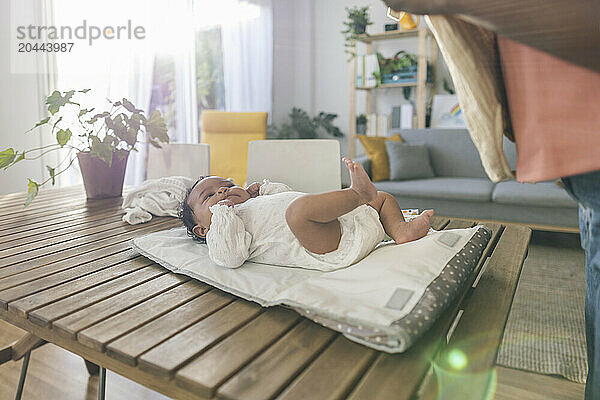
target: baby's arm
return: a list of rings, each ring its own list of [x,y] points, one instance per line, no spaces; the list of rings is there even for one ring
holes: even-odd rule
[[[288,186],[286,184],[280,183],[271,182],[266,179],[265,178],[260,186],[259,195],[268,195],[292,191],[292,189]]]
[[[221,204],[217,204],[210,207],[210,211],[213,213],[209,230],[206,239],[209,251],[209,257],[218,265],[229,268],[236,268],[242,265],[249,257],[249,248],[253,237],[246,231],[242,220],[235,212],[234,208]]]

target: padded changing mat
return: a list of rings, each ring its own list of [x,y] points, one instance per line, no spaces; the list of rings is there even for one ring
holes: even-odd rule
[[[264,306],[284,305],[321,324],[343,333],[349,339],[376,349],[392,353],[403,352],[426,331],[457,295],[463,291],[492,234],[486,227],[477,226],[472,228],[448,230],[433,232],[419,240],[399,245],[384,241],[366,258],[347,268],[330,272],[284,267],[248,262],[236,269],[220,268],[209,259],[207,246],[194,241],[188,237],[183,227],[153,233],[133,239],[131,243],[135,250],[174,272],[189,276],[245,299],[256,302]]]

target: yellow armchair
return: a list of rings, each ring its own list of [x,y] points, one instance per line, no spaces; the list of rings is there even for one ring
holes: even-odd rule
[[[266,139],[267,127],[267,112],[227,112],[212,110],[204,110],[201,115],[201,142],[209,144],[210,148],[210,174],[234,179],[235,184],[242,185],[246,182],[247,166],[248,141]]]

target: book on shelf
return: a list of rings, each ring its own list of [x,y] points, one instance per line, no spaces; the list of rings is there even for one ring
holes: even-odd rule
[[[366,135],[369,136],[377,136],[377,114],[373,113],[367,115],[367,120]]]
[[[355,57],[356,69],[356,81],[355,83],[356,87],[363,87],[364,85],[364,72],[365,56],[363,55],[358,55]]]
[[[377,136],[385,137],[389,136],[389,115],[387,114],[377,114]]]
[[[372,88],[377,86],[377,80],[375,76],[375,72],[379,72],[379,63],[376,54],[370,54],[365,56],[364,71],[364,87]]]

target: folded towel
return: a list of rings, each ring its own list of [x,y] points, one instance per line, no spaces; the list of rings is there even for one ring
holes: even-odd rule
[[[130,224],[138,224],[150,221],[153,215],[158,216],[170,216],[177,217],[181,204],[185,198],[188,189],[192,187],[196,180],[190,178],[179,176],[172,176],[156,179],[151,179],[144,182],[132,192],[128,194],[123,202],[122,207],[126,212],[122,220]]]

